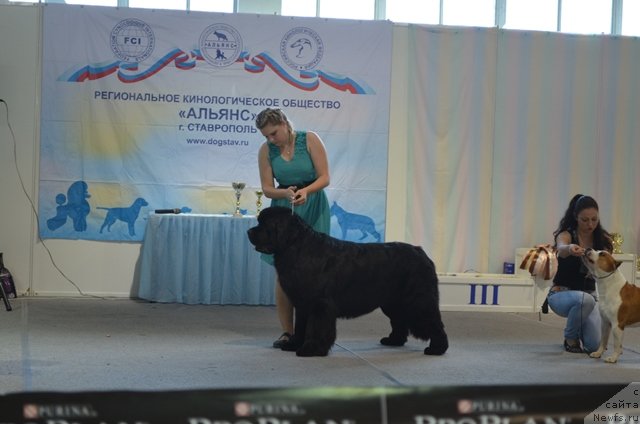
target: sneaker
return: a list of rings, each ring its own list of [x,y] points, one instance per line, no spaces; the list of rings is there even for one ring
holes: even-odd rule
[[[584,353],[584,352],[580,345],[579,341],[571,341],[571,342],[566,339],[564,341],[564,347],[567,352],[572,353]]]

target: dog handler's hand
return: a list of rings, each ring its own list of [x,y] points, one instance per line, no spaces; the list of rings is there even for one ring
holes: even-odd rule
[[[296,191],[295,196],[293,200],[294,205],[299,206],[297,205],[301,205],[305,203],[307,198],[307,194],[306,190],[302,189]]]
[[[576,244],[570,244],[569,247],[570,254],[574,256],[584,256],[585,250],[585,249],[580,246]]]
[[[294,199],[295,199],[296,193],[297,188],[295,186],[291,186],[286,189],[287,190],[286,197],[289,201],[293,203]]]

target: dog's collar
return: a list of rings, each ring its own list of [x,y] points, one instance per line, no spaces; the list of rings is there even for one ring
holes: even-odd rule
[[[612,271],[609,273],[603,276],[597,277],[599,276],[593,276],[598,279],[603,279],[608,277],[614,274],[617,270],[617,269],[613,271]]]

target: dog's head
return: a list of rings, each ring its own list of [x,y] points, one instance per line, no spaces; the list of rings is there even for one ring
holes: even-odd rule
[[[134,201],[134,205],[137,206],[141,207],[148,206],[148,202],[143,198],[138,198]]]
[[[290,245],[304,224],[304,221],[297,215],[292,215],[291,209],[283,207],[268,207],[260,212],[258,216],[258,225],[249,229],[247,233],[250,241],[258,252],[269,254],[273,254]]]
[[[597,279],[600,278],[604,278],[614,273],[618,269],[622,262],[615,259],[612,254],[604,250],[595,250],[590,248],[586,250],[585,254],[582,258],[583,262],[592,275]]]

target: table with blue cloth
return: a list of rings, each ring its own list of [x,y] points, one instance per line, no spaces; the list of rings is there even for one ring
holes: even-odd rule
[[[247,230],[258,224],[255,216],[234,217],[230,215],[171,214],[149,214],[141,253],[138,297],[150,301],[169,303],[271,305],[275,304],[274,295],[275,271],[273,267],[263,262],[247,238]]]

